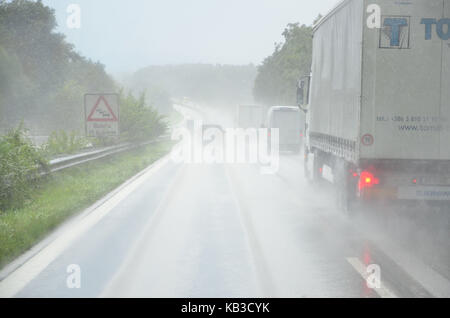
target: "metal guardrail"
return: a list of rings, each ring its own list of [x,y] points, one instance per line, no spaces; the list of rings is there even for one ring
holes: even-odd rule
[[[165,140],[169,140],[169,135],[165,135],[159,137],[154,140],[145,142],[137,143],[132,143],[122,144],[114,146],[104,148],[84,153],[76,154],[74,155],[50,160],[49,165],[49,169],[46,171],[42,171],[40,175],[47,175],[50,173],[62,170],[83,164],[92,161],[107,157],[118,153],[142,147]]]

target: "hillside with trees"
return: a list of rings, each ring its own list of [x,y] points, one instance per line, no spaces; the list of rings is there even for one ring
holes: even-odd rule
[[[20,0],[6,1],[0,0],[0,209],[9,208],[17,202],[22,204],[32,192],[35,181],[40,176],[41,168],[46,167],[48,160],[55,156],[76,153],[87,147],[102,146],[120,142],[130,142],[145,141],[156,138],[166,131],[167,123],[163,118],[147,101],[146,94],[136,96],[117,88],[112,78],[106,73],[103,65],[83,57],[65,40],[64,36],[55,32],[56,22],[54,11],[40,1]],[[119,93],[120,105],[120,137],[85,138],[84,133],[84,119],[83,98],[86,93],[115,93]],[[31,141],[31,136],[40,135],[46,139],[40,144]]]
[[[136,91],[144,91],[148,92],[157,91],[166,91],[171,96],[178,98],[187,97],[196,102],[202,104],[207,104],[211,106],[221,105],[228,106],[243,102],[253,102],[252,90],[254,81],[256,74],[256,68],[253,64],[240,66],[230,65],[190,64],[182,65],[150,66],[136,72],[126,80],[126,87]]]
[[[310,73],[312,54],[312,27],[296,23],[288,25],[282,34],[284,38],[284,42],[276,44],[274,53],[270,56],[266,58],[258,68],[258,73],[254,83],[253,93],[255,101],[263,105],[296,105],[296,87],[298,79],[302,76]]]
[[[87,92],[112,92],[116,89],[112,79],[105,71],[103,65],[85,58],[75,51],[74,46],[65,41],[64,35],[54,32],[57,26],[54,11],[39,1],[16,0],[7,2],[0,0],[0,124],[3,129],[13,127],[23,120],[26,127],[37,133],[45,134],[52,130],[61,129],[81,130],[83,125],[82,97]]]

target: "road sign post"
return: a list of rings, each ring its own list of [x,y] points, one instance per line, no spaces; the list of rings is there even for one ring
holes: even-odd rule
[[[117,94],[86,94],[84,98],[85,116],[86,136],[93,137],[98,137],[119,136],[119,98]]]

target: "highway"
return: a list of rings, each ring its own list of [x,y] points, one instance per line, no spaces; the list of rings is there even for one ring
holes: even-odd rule
[[[0,297],[298,297],[450,297],[450,255],[448,243],[448,228],[428,215],[411,220],[412,213],[421,215],[422,207],[397,209],[379,208],[349,217],[336,210],[333,189],[327,184],[310,185],[304,178],[302,156],[282,152],[278,173],[262,175],[257,164],[195,164],[175,163],[168,157],[162,159],[89,209],[70,220],[32,251],[4,270],[0,288]],[[367,274],[366,267],[374,263],[380,268],[381,280],[379,288],[368,288],[366,282]],[[79,270],[79,288],[70,288],[68,266],[75,264]]]

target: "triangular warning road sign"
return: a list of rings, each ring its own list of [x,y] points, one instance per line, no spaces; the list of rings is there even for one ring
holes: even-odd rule
[[[94,122],[114,122],[118,121],[118,119],[111,108],[104,96],[100,96],[92,110],[89,115],[87,119],[87,121]]]

